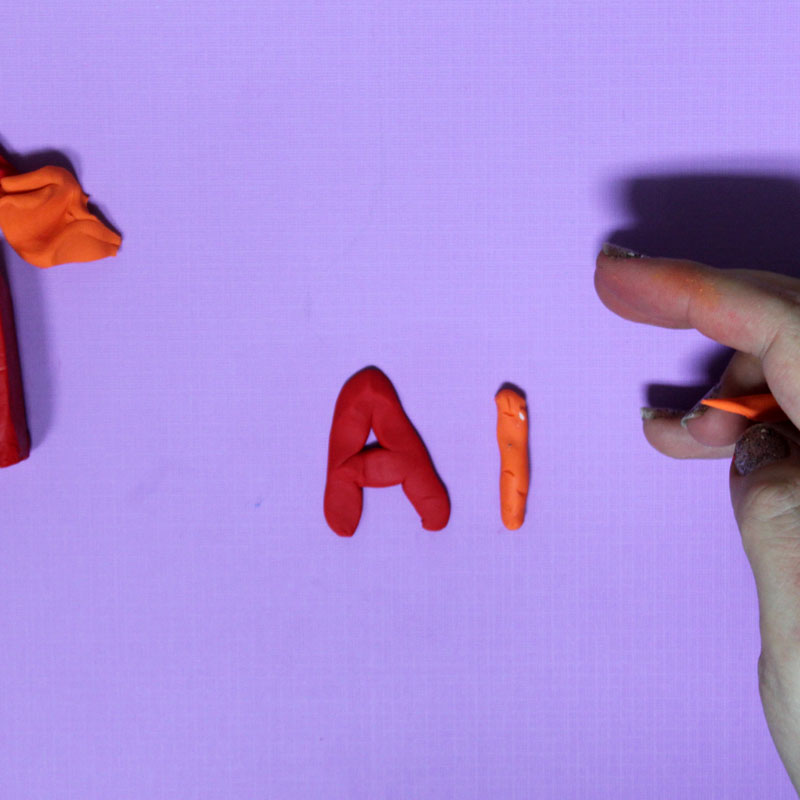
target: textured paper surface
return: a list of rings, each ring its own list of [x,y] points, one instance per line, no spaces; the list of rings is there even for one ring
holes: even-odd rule
[[[716,382],[731,353],[694,331],[653,328],[614,317],[593,292],[594,259],[605,238],[646,253],[704,260],[722,266],[790,270],[800,252],[796,88],[799,48],[793,3],[767,2],[754,7],[686,2],[305,2],[117,2],[108,8],[49,1],[14,6],[0,58],[3,92],[2,142],[15,154],[54,149],[70,160],[91,200],[123,234],[117,258],[38,271],[2,248],[15,302],[33,449],[29,460],[0,473],[0,686],[0,797],[51,800],[299,799],[794,798],[769,736],[757,691],[758,621],[755,588],[730,508],[727,461],[677,461],[653,451],[641,432],[640,405],[691,407]],[[336,395],[349,375],[371,363],[388,373],[451,495],[452,515],[445,531],[425,532],[400,487],[367,491],[357,537],[342,540],[326,526],[322,508],[328,436]],[[525,390],[530,416],[531,482],[524,527],[512,534],[499,520],[495,393],[505,380]]]

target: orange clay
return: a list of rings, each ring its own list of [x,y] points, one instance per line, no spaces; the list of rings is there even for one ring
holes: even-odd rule
[[[699,401],[704,405],[742,415],[752,420],[760,422],[777,422],[790,420],[788,416],[782,410],[771,393],[767,393],[731,398],[706,399]]]
[[[498,412],[497,423],[497,436],[500,453],[501,466],[500,483],[500,500],[502,521],[505,527],[510,530],[519,529],[523,524],[529,485],[528,437],[529,426],[527,405],[523,397],[512,389],[504,388],[499,391],[495,398]]]
[[[38,267],[47,267],[67,262],[85,262],[116,255],[122,238],[109,229],[95,216],[88,211],[87,196],[71,173],[61,167],[47,166],[28,173],[0,176],[0,226],[10,246],[25,260]]]

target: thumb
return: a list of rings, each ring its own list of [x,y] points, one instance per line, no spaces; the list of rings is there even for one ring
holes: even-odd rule
[[[751,425],[737,441],[730,471],[730,489],[734,514],[741,533],[743,546],[754,574],[759,601],[762,650],[777,656],[793,656],[800,643],[800,433],[791,422]]]

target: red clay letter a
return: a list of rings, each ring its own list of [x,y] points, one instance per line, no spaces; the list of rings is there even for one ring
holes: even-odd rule
[[[428,530],[440,530],[446,526],[450,513],[450,503],[445,487],[437,475],[425,446],[403,410],[396,392],[386,375],[375,367],[367,367],[350,378],[343,387],[336,402],[330,436],[328,466],[324,502],[325,517],[330,527],[340,536],[352,536],[358,526],[363,506],[363,487],[384,487],[402,484],[404,492],[422,519],[422,527]],[[370,429],[374,430],[379,446],[365,447]]]

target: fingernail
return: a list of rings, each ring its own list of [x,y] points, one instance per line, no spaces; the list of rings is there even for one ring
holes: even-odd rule
[[[700,401],[688,412],[681,418],[681,425],[686,429],[688,421],[699,417],[706,413],[710,407],[702,404]],[[701,399],[713,399],[717,397],[720,391],[721,382],[717,382]]]
[[[646,256],[636,251],[616,245],[610,242],[603,242],[602,251],[605,255],[618,258],[645,258]]]
[[[683,410],[669,408],[645,407],[641,407],[640,410],[642,420],[656,419],[661,418],[674,418],[684,414]]]
[[[771,427],[764,425],[757,425],[749,427],[736,443],[734,455],[734,464],[739,475],[746,476],[758,468],[790,456],[791,451],[787,440]]]

